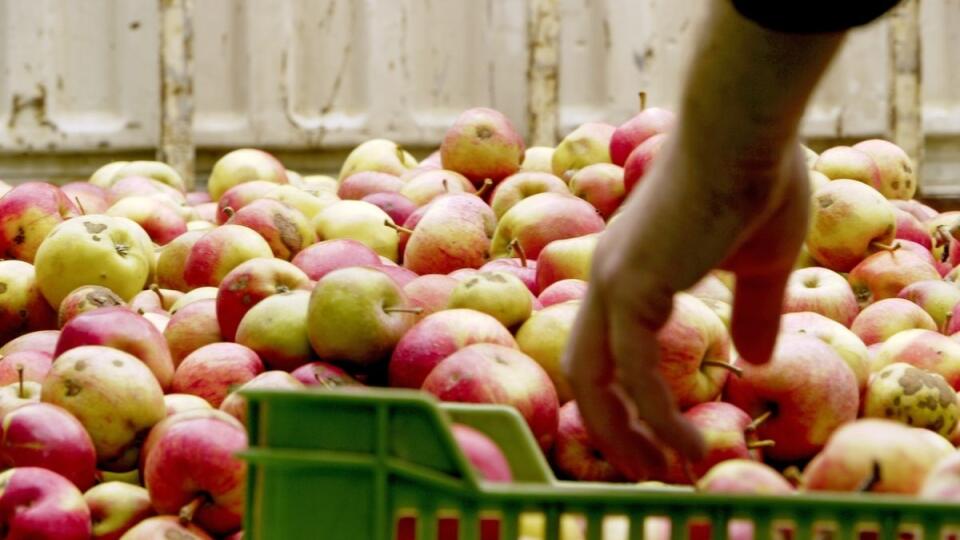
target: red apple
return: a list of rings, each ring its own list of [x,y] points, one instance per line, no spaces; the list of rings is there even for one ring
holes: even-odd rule
[[[54,227],[65,220],[79,215],[79,211],[61,190],[53,185],[40,182],[26,182],[15,187],[0,199],[0,256],[33,263],[39,246]]]
[[[337,194],[341,199],[346,199],[359,200],[370,194],[386,192],[399,192],[405,183],[396,175],[381,172],[371,171],[362,171],[351,175],[340,182]]]
[[[0,475],[0,485],[4,486],[0,499],[0,527],[7,538],[28,539],[89,540],[91,536],[91,522],[90,511],[80,491],[68,480],[56,473],[46,469],[34,467],[8,469]]]
[[[717,493],[734,493],[776,495],[787,495],[796,491],[794,487],[781,475],[774,469],[767,465],[756,461],[740,459],[734,459],[719,463],[712,468],[708,472],[698,483],[698,487],[701,491]]]
[[[490,238],[494,232],[496,220],[491,209],[479,198],[473,195],[460,194],[442,196],[430,204],[417,222],[404,250],[404,266],[418,274],[447,274],[460,268],[480,268],[490,256]],[[409,223],[404,225],[409,228]]]
[[[814,312],[797,312],[784,315],[781,320],[781,332],[785,334],[801,334],[816,337],[831,347],[845,362],[855,377],[860,395],[866,390],[870,375],[870,355],[866,346],[857,335],[839,323],[833,320]]]
[[[931,236],[926,227],[915,217],[911,214],[899,208],[894,208],[894,213],[896,217],[896,238],[915,242],[923,246],[928,250],[932,248]]]
[[[851,325],[859,312],[857,299],[847,280],[839,274],[828,269],[819,267],[810,267],[797,270],[792,273],[787,284],[782,311],[786,313],[807,311],[819,313],[847,327]]]
[[[221,225],[227,222],[231,216],[248,204],[265,197],[276,189],[279,186],[273,182],[261,180],[253,180],[253,181],[242,183],[231,188],[222,195],[217,202],[217,210],[215,216],[215,223]]]
[[[416,209],[417,205],[408,198],[400,193],[388,192],[381,192],[367,195],[360,199],[363,201],[375,205],[385,212],[396,223],[404,223]]]
[[[492,482],[512,482],[512,475],[509,464],[505,456],[498,446],[485,434],[471,427],[460,424],[452,424],[451,429],[455,441],[468,460],[484,480]]]
[[[940,276],[936,269],[925,261],[909,252],[899,252],[899,250],[884,250],[867,257],[851,270],[848,276],[848,280],[858,300],[863,306],[877,300],[896,297],[902,289],[911,284],[926,280],[939,280]]]
[[[384,273],[390,277],[399,287],[403,288],[419,276],[414,272],[406,268],[392,264],[394,263],[388,264],[384,263],[375,265],[366,265],[363,267],[377,270]]]
[[[81,214],[102,214],[109,208],[111,199],[109,192],[105,189],[92,183],[82,181],[68,183],[59,187],[63,193],[75,206],[79,210]]]
[[[331,271],[351,266],[370,265],[380,265],[380,259],[377,253],[365,245],[357,241],[348,239],[323,240],[304,249],[293,258],[292,263],[304,272],[312,280],[318,280]]]
[[[287,184],[288,180],[285,167],[273,156],[261,150],[245,148],[232,151],[221,157],[214,165],[207,183],[210,196],[214,200],[218,200],[227,191],[237,185],[254,181],[266,181],[278,184]]]
[[[834,180],[813,194],[811,222],[805,245],[813,257],[824,266],[839,272],[849,271],[880,245],[890,245],[895,238],[896,220],[893,209],[881,193],[865,184],[852,180]],[[837,223],[843,223],[843,227],[838,227]]]
[[[29,263],[17,260],[0,260],[0,343],[5,343],[29,332],[54,329],[57,321],[57,314],[41,293],[34,266]]]
[[[149,313],[167,313],[163,306],[163,302],[158,292],[152,289],[148,289],[138,293],[131,299],[127,307],[132,311],[142,315]]]
[[[927,280],[913,283],[900,291],[898,297],[903,298],[915,303],[926,311],[934,320],[938,329],[947,330],[947,324],[952,318],[952,312],[960,300],[960,287],[956,284],[939,280]]]
[[[342,369],[326,362],[312,362],[303,365],[291,372],[292,376],[306,386],[318,386],[327,388],[343,386],[358,386],[362,385]]]
[[[572,194],[585,200],[595,207],[602,218],[608,219],[618,210],[625,197],[623,177],[624,173],[623,169],[619,166],[607,163],[597,163],[583,168],[571,177],[569,186]]]
[[[202,231],[188,231],[170,242],[161,249],[156,264],[156,281],[159,287],[184,292],[195,288],[187,284],[184,275],[187,259],[193,247],[206,233]]]
[[[178,310],[171,318],[164,332],[164,336],[168,344],[172,359],[175,367],[179,366],[183,359],[196,350],[203,346],[223,341],[217,314],[216,300],[208,299],[191,303]]]
[[[960,451],[941,458],[926,477],[919,493],[921,499],[939,502],[955,502],[960,500],[960,484],[958,480],[960,476]]]
[[[871,364],[871,370],[875,373],[893,363],[904,363],[939,374],[955,389],[960,389],[960,344],[946,336],[932,330],[913,329],[900,332],[886,340],[878,350]]]
[[[609,462],[603,456],[591,441],[575,401],[569,401],[559,409],[556,441],[552,450],[551,462],[561,476],[575,480],[597,482],[616,482],[625,480],[624,475]]]
[[[882,192],[882,185],[879,169],[873,159],[867,154],[857,149],[847,146],[837,146],[828,149],[820,154],[813,166],[813,170],[822,173],[830,179],[846,179],[859,181]]]
[[[487,178],[495,183],[519,170],[525,148],[524,142],[507,117],[498,111],[487,108],[474,108],[463,112],[445,134],[440,150],[443,167],[463,174],[478,186]]]
[[[159,538],[174,538],[178,540],[214,540],[204,530],[189,522],[184,524],[178,516],[157,516],[145,519],[129,530],[122,536],[123,540],[155,540]]]
[[[671,111],[656,107],[652,107],[643,110],[639,113],[618,127],[614,132],[610,141],[610,154],[612,162],[617,165],[623,166],[635,148],[653,136],[667,132],[671,130],[676,121],[676,115]]]
[[[900,147],[888,141],[877,139],[872,139],[855,144],[853,148],[866,154],[873,159],[877,166],[879,174],[880,186],[878,190],[886,197],[892,199],[912,199],[917,189],[916,173],[911,159]]]
[[[84,493],[84,498],[90,510],[93,528],[91,540],[118,540],[129,530],[141,522],[155,514],[149,498],[149,494],[145,488],[120,481],[111,481],[96,485]]]
[[[511,207],[524,198],[540,193],[549,192],[564,194],[569,194],[570,191],[565,181],[548,172],[521,171],[508,177],[496,186],[490,198],[490,206],[499,220]]]
[[[436,198],[443,195],[462,193],[474,194],[478,192],[469,179],[460,173],[444,169],[427,170],[410,178],[398,192],[418,207],[426,205]]]
[[[155,243],[163,246],[187,231],[187,223],[180,213],[169,204],[154,198],[142,197],[129,197],[118,200],[104,213],[111,216],[128,218],[141,226]]]
[[[44,351],[30,350],[21,350],[4,355],[0,355],[0,386],[8,385],[19,381],[22,373],[23,380],[42,383],[52,365],[53,359],[52,355]]]
[[[895,199],[890,201],[892,205],[909,213],[918,219],[922,224],[934,218],[938,215],[938,212],[932,208],[916,200],[903,200]]]
[[[579,279],[565,279],[553,283],[543,290],[538,297],[538,299],[544,308],[557,304],[572,300],[577,300],[581,299],[585,296],[588,286],[586,281]]]
[[[479,268],[479,272],[489,272],[500,271],[508,273],[519,279],[528,289],[533,294],[537,294],[536,275],[536,260],[531,260],[524,257],[516,257],[512,258],[501,258],[490,261]]]
[[[419,307],[423,310],[420,314],[423,318],[433,313],[446,309],[451,294],[459,283],[457,279],[441,274],[427,274],[416,278],[405,285],[403,290],[412,305]]]
[[[667,140],[667,134],[663,133],[651,136],[633,150],[629,155],[623,166],[624,168],[624,184],[625,192],[628,194],[640,183],[645,175],[650,169],[653,162]]]
[[[241,225],[252,229],[262,236],[268,243],[275,257],[286,260],[290,260],[304,248],[316,242],[316,234],[310,224],[301,212],[275,200],[269,199],[261,199],[252,202],[236,212],[227,222],[228,224]]]
[[[231,341],[235,339],[237,330],[244,315],[255,305],[269,296],[296,290],[309,290],[311,286],[310,277],[292,263],[272,258],[255,258],[240,264],[228,273],[221,282],[216,299],[217,305],[217,318],[222,336],[227,340]]]
[[[234,387],[246,383],[264,371],[264,366],[259,356],[252,350],[240,344],[228,343],[216,343],[201,347],[186,357],[178,367],[173,379],[172,392],[195,395],[204,399],[214,407],[218,407]]]
[[[891,298],[878,301],[865,308],[856,318],[851,326],[851,330],[868,346],[881,343],[900,332],[911,329],[937,330],[937,326],[932,317],[916,304],[901,298]]]
[[[573,196],[554,193],[541,193],[524,199],[512,207],[501,219],[497,225],[491,244],[491,254],[495,257],[510,256],[510,245],[515,239],[528,258],[537,258],[545,246],[556,240],[578,237],[602,231],[605,226],[603,219],[599,216],[593,206],[583,200]]]
[[[192,247],[185,263],[184,276],[186,283],[192,287],[218,286],[229,272],[246,261],[257,258],[273,258],[273,253],[269,244],[255,230],[239,225],[226,224],[212,230],[203,235]]]
[[[56,349],[56,345],[59,339],[60,330],[43,330],[25,334],[8,342],[0,347],[0,355],[9,355],[15,352],[22,351],[32,351],[45,352],[52,356]]]
[[[538,290],[543,291],[553,283],[567,279],[578,279],[587,281],[589,277],[593,254],[600,234],[589,234],[583,236],[552,241],[544,247],[537,259],[537,284]]]
[[[551,161],[552,173],[567,181],[579,170],[591,164],[611,162],[610,149],[611,138],[617,128],[609,124],[596,122],[588,122],[581,125],[564,137],[554,150]]]
[[[204,191],[195,191],[186,193],[185,197],[188,204],[192,206],[198,206],[203,204],[207,204],[212,202],[215,204],[216,202],[210,196],[208,192]]]

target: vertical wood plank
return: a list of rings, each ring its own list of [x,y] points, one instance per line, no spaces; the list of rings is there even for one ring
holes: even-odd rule
[[[166,162],[181,174],[189,190],[193,188],[195,181],[194,172],[195,150],[193,142],[193,31],[192,24],[193,0],[160,0],[160,81],[161,85],[160,100],[161,119],[160,124],[160,143],[158,149],[158,159]]]
[[[527,108],[530,146],[552,146],[556,144],[558,133],[559,36],[560,24],[558,0],[529,0],[528,37],[529,48]]]
[[[922,109],[922,82],[920,16],[920,0],[904,0],[890,14],[889,28],[891,75],[890,88],[890,133],[892,140],[902,148],[913,159],[915,170],[919,171],[919,179],[923,178],[922,169],[924,146],[923,118]]]

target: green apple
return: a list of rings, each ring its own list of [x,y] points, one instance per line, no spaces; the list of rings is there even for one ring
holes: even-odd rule
[[[218,200],[227,190],[241,183],[258,180],[284,184],[288,183],[285,167],[273,156],[261,150],[245,148],[232,151],[221,157],[214,165],[208,180],[208,190],[211,197],[214,201]]]
[[[311,292],[302,290],[296,290],[285,293],[269,296],[255,305],[243,316],[236,333],[236,343],[248,347],[258,354],[264,363],[271,369],[279,369],[290,371],[311,360],[312,350],[308,336],[307,315]]]
[[[864,398],[863,413],[865,417],[885,418],[899,421],[911,426],[929,429],[947,437],[951,435],[957,425],[960,412],[956,393],[941,375],[921,369],[905,363],[892,363],[876,373],[871,379]]]
[[[532,314],[516,333],[516,338],[519,349],[540,364],[550,377],[554,384],[561,404],[573,399],[573,393],[561,365],[561,359],[581,303],[575,300],[560,303],[547,307]]]
[[[357,241],[369,247],[379,254],[393,261],[398,261],[399,232],[393,227],[394,223],[388,214],[378,207],[365,201],[343,200],[333,204],[316,215],[312,221],[319,241],[337,239],[349,239]]]
[[[341,182],[352,174],[362,171],[372,171],[388,173],[398,176],[418,165],[416,159],[394,142],[384,139],[372,139],[361,144],[352,150],[342,165],[338,179]]]
[[[530,171],[552,173],[552,159],[554,151],[554,147],[538,146],[526,148],[523,160],[521,164],[521,171]]]
[[[532,295],[523,282],[517,277],[510,273],[502,271],[489,271],[478,273],[460,282],[454,289],[447,305],[447,309],[471,309],[491,315],[507,328],[513,328],[527,320],[532,312]]]
[[[617,127],[603,123],[588,122],[582,125],[566,136],[557,146],[552,156],[551,165],[553,174],[568,181],[577,171],[589,165],[597,163],[611,163],[610,141]]]

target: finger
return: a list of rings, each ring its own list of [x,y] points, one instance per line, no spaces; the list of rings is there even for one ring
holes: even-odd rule
[[[763,275],[737,277],[731,326],[731,333],[736,350],[743,359],[754,364],[762,364],[768,361],[773,351],[779,331],[782,302],[786,284],[790,274],[789,270]]]

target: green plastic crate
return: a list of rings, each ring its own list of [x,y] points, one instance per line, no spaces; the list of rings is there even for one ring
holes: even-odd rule
[[[903,530],[925,538],[941,538],[946,531],[960,530],[960,505],[921,502],[907,497],[846,494],[778,496],[743,496],[697,493],[685,488],[641,489],[634,485],[557,481],[521,416],[511,407],[441,403],[422,392],[366,388],[361,391],[248,391],[250,449],[243,454],[249,465],[245,531],[247,540],[385,540],[397,538],[398,521],[415,517],[416,540],[437,540],[439,518],[456,518],[455,537],[465,540],[481,539],[480,522],[485,521],[482,538],[491,538],[489,524],[499,529],[492,536],[507,540],[517,538],[521,513],[542,516],[547,540],[559,539],[561,515],[581,516],[585,540],[603,539],[604,519],[614,515],[629,524],[628,540],[643,539],[643,521],[648,517],[669,517],[673,539],[685,538],[688,520],[709,520],[712,538],[726,538],[730,519],[749,519],[754,523],[756,540],[772,538],[777,527],[790,526],[793,540],[806,540],[814,536],[825,525],[834,538],[856,538],[861,531],[875,531],[880,540],[894,539]],[[451,436],[450,422],[468,424],[488,434],[506,454],[515,478],[514,484],[497,484],[480,481]]]

